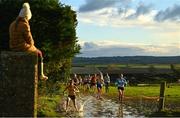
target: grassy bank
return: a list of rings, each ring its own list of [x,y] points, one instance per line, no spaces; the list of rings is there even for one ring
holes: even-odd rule
[[[44,85],[41,89],[42,90],[39,90],[38,106],[38,117],[54,117],[59,116],[59,114],[57,110],[58,105],[62,98],[62,95],[60,95],[64,89],[64,85],[60,84],[61,83],[56,84],[53,86],[47,86],[44,82],[43,86]]]
[[[61,99],[59,95],[54,95],[56,96],[43,96],[38,98],[38,117],[44,117],[44,116],[48,117],[52,117],[59,116],[58,112],[56,112],[57,106],[60,100]]]

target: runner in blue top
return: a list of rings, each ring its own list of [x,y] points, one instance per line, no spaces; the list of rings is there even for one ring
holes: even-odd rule
[[[117,80],[115,84],[117,85],[118,89],[119,97],[119,101],[122,102],[124,95],[124,87],[125,87],[127,83],[123,76],[123,75],[122,73],[118,79],[117,77]]]

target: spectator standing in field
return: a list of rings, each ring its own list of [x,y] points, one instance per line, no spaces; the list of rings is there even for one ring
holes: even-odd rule
[[[110,80],[110,76],[107,74],[109,73],[107,73],[104,78],[105,89],[106,93],[109,92],[109,88]]]
[[[9,33],[10,37],[9,46],[12,51],[21,51],[30,53],[34,53],[41,57],[41,69],[40,78],[47,81],[48,77],[44,75],[43,68],[43,56],[41,51],[35,47],[34,42],[30,29],[29,20],[30,20],[32,16],[29,3],[24,3],[17,18],[11,23],[9,29]]]
[[[122,102],[123,101],[124,93],[124,89],[127,83],[123,76],[123,74],[121,74],[117,79],[116,83],[115,84],[117,85],[119,97],[119,101]]]

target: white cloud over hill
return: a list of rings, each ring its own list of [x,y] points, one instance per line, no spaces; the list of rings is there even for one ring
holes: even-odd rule
[[[81,54],[77,55],[83,57],[92,57],[109,56],[135,56],[139,55],[146,56],[179,56],[180,54],[180,44],[169,44],[165,45],[161,44],[153,45],[135,44],[123,43],[116,41],[100,41],[98,42],[81,42],[80,44],[82,47]]]

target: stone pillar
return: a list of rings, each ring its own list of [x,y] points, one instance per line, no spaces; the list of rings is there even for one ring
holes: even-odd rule
[[[38,59],[37,55],[30,54],[23,52],[13,52],[3,51],[5,52],[1,52],[0,63],[0,117],[10,116],[15,117],[17,116],[22,117],[36,117],[37,115],[37,93],[38,73]]]

